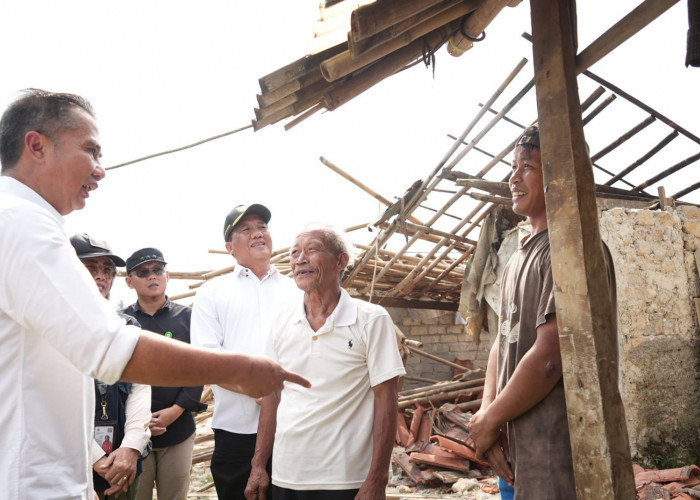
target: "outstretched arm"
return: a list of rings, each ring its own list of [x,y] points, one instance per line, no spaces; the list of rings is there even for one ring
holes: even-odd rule
[[[132,355],[121,376],[122,380],[158,386],[192,386],[210,384],[218,384],[240,393],[256,398],[268,395],[274,391],[282,391],[284,381],[300,384],[305,387],[310,387],[309,381],[297,374],[287,371],[274,361],[268,358],[229,352],[213,351],[192,346],[183,342],[172,342],[159,335],[144,330],[140,336]]]

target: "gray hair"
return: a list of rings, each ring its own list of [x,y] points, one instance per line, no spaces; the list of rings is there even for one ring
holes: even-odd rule
[[[299,235],[314,232],[322,233],[321,234],[325,243],[335,255],[339,255],[343,253],[347,254],[349,258],[343,273],[354,264],[356,258],[357,250],[345,232],[334,226],[322,223],[312,223],[307,225],[300,231]]]
[[[93,108],[87,100],[80,96],[72,94],[50,92],[38,89],[26,89],[21,92],[20,97],[10,104],[0,119],[0,162],[3,172],[10,170],[17,164],[23,151],[25,135],[31,131],[36,131],[54,141],[66,130],[76,128],[78,125],[72,113],[73,109],[82,109],[94,118]]]

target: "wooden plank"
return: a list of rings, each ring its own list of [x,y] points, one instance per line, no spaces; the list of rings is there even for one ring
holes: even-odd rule
[[[580,104],[577,89],[570,6],[569,0],[531,0],[531,11],[536,88],[548,222],[557,316],[571,441],[578,499],[631,499],[636,495],[624,410],[617,383],[615,323],[597,216],[593,170],[585,145]]]
[[[578,72],[584,71],[638,32],[680,0],[645,0],[604,33],[581,52],[576,58],[576,65]]]

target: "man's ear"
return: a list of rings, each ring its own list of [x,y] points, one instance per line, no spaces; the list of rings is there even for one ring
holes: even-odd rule
[[[229,254],[233,256],[233,248],[232,241],[227,241],[225,244],[226,249]]]
[[[338,270],[339,272],[343,271],[346,267],[349,260],[349,255],[346,253],[341,253],[338,257]]]
[[[47,137],[35,131],[30,131],[25,134],[24,142],[25,150],[35,161],[43,161],[46,153],[46,147],[49,141]]]
[[[127,278],[126,276],[125,281],[127,285],[130,289],[133,289],[135,287],[132,284],[131,278],[127,275]]]

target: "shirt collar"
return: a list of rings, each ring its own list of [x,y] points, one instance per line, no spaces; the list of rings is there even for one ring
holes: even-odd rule
[[[166,294],[166,301],[154,314],[154,316],[160,311],[168,309],[171,307],[172,303]],[[134,305],[134,310],[136,311],[143,312],[140,307],[139,301],[137,300]],[[146,314],[148,313],[143,313]]]
[[[258,277],[251,269],[238,264],[236,264],[232,273],[236,277]],[[279,275],[279,270],[273,265],[271,265],[270,269],[260,282],[270,278],[274,276]]]
[[[327,325],[331,321],[333,327],[338,327],[349,326],[356,323],[357,317],[357,306],[346,290],[341,288],[341,292],[339,301],[333,312],[326,321]],[[292,323],[296,323],[301,322],[305,317],[303,298],[300,305],[292,319]]]
[[[15,196],[36,204],[47,210],[57,221],[60,225],[64,225],[64,218],[58,213],[54,207],[35,191],[23,183],[9,176],[0,176],[0,190],[4,190],[15,195]]]

